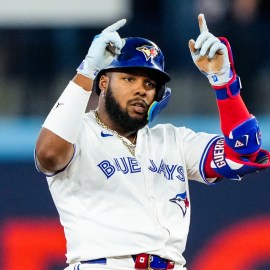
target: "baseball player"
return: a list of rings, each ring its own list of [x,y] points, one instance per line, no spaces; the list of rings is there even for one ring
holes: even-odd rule
[[[217,38],[208,31],[204,15],[200,14],[198,18],[199,22],[200,34],[196,40],[189,40],[189,47],[194,63],[207,78],[215,92],[223,135],[209,134],[201,132],[197,133],[187,128],[164,124],[149,128],[146,123],[153,120],[167,104],[172,91],[165,85],[171,77],[164,71],[164,58],[161,50],[156,44],[146,39],[137,37],[121,38],[117,31],[126,23],[124,19],[112,24],[95,37],[84,60],[45,120],[36,144],[36,164],[38,169],[46,175],[50,191],[59,214],[61,223],[64,228],[67,245],[67,270],[102,269],[118,270],[145,269],[186,269],[183,254],[186,244],[190,220],[190,200],[188,180],[193,180],[213,186],[222,179],[240,180],[243,176],[270,167],[268,151],[261,149],[261,136],[256,118],[247,109],[240,95],[240,80],[235,71],[230,45],[225,38]],[[96,110],[85,113],[86,107],[93,88],[100,97]]]

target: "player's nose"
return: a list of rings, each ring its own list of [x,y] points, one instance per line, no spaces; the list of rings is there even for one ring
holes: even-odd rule
[[[137,95],[144,97],[146,96],[146,90],[145,85],[143,80],[141,81],[142,80],[138,80],[134,86],[134,95],[138,96]]]

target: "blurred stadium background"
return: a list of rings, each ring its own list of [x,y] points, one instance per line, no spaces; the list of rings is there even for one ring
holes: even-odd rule
[[[270,35],[270,2],[266,0],[179,0],[172,1],[158,0],[79,0],[75,1],[55,0],[40,1],[28,0],[0,0],[0,169],[1,173],[0,208],[0,264],[2,269],[17,270],[59,270],[65,267],[65,247],[62,230],[58,221],[58,216],[51,199],[45,178],[36,172],[33,159],[35,141],[42,123],[54,103],[70,79],[74,76],[76,68],[84,57],[95,34],[99,33],[104,27],[121,18],[128,18],[128,23],[120,32],[121,36],[142,36],[153,40],[161,47],[166,58],[166,67],[173,79],[168,85],[174,90],[170,104],[156,122],[168,122],[189,127],[197,131],[220,133],[218,118],[214,95],[207,81],[192,63],[187,44],[190,38],[197,38],[198,32],[197,15],[202,12],[206,17],[209,29],[216,35],[226,36],[230,41],[234,52],[236,69],[242,80],[242,95],[250,111],[258,117],[263,134],[263,147],[270,150],[270,130],[269,126],[270,108]],[[211,187],[191,182],[192,219],[189,238],[185,254],[188,262],[188,270],[270,270],[270,201],[268,193],[270,189],[270,170],[247,176],[241,183],[224,180],[220,185]],[[95,106],[96,98],[93,94],[90,105]]]

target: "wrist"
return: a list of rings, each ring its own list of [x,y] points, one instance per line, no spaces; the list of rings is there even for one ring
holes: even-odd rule
[[[73,82],[82,88],[86,91],[88,92],[92,91],[93,84],[93,80],[81,74],[77,73],[72,80]]]
[[[207,77],[209,81],[212,86],[220,86],[224,85],[230,81],[233,76],[233,73],[229,65],[228,67],[223,70],[222,70],[218,73],[208,74]]]
[[[77,73],[82,75],[92,80],[94,80],[100,69],[97,67],[91,64],[85,59],[84,59],[77,69],[76,68]]]
[[[242,87],[240,77],[235,74],[234,74],[232,78],[226,83],[223,85],[212,85],[213,89],[215,90],[216,98],[219,100],[224,100],[230,98],[232,99],[239,95]]]

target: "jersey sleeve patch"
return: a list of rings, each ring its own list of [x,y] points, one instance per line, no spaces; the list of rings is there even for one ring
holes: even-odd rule
[[[206,184],[211,185],[218,183],[222,178],[223,177],[218,177],[208,178],[206,177],[205,166],[207,158],[210,153],[210,152],[213,147],[213,145],[215,145],[217,141],[223,138],[222,136],[215,136],[210,140],[206,146],[202,155],[202,157],[200,161],[200,173],[203,179]]]
[[[254,161],[249,160],[247,156],[231,156],[226,153],[224,145],[224,138],[219,138],[215,143],[212,153],[212,160],[210,165],[213,170],[218,174],[230,180],[241,180],[244,176],[248,174],[257,172],[270,167],[270,154],[267,150],[260,149]]]

